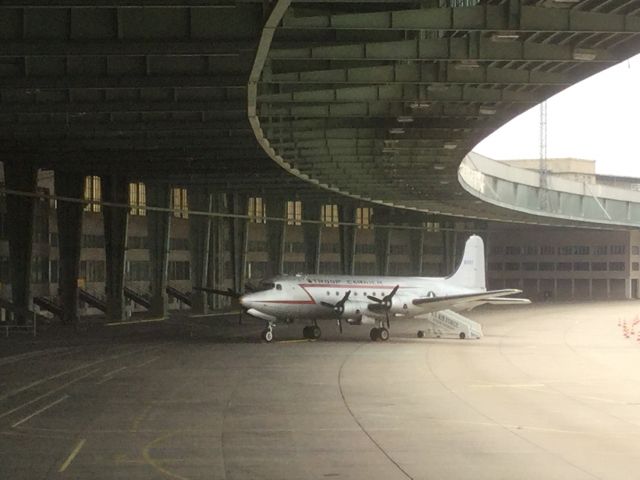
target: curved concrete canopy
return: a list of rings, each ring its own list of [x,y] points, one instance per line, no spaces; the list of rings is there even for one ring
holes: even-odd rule
[[[606,2],[570,2],[488,1],[473,6],[420,8],[402,3],[369,4],[364,10],[334,4],[319,6],[279,0],[266,23],[249,83],[249,116],[256,136],[270,157],[293,174],[335,192],[382,204],[436,213],[481,218],[548,223],[592,222],[605,225],[638,225],[640,220],[634,213],[637,198],[621,200],[626,206],[617,205],[616,195],[602,200],[593,192],[578,193],[554,180],[545,187],[550,192],[541,194],[539,184],[535,188],[529,171],[501,178],[481,170],[490,162],[461,161],[477,142],[516,115],[574,83],[623,59],[640,50],[640,9],[636,3],[623,0]],[[485,186],[495,182],[509,186],[491,194]]]

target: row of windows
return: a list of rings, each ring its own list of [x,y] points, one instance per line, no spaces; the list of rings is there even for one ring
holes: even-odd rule
[[[491,253],[495,255],[555,255],[557,251],[557,255],[591,255],[626,254],[626,249],[625,245],[600,245],[591,247],[584,245],[568,245],[558,247],[550,246],[495,246],[491,249]],[[636,254],[640,254],[640,248],[636,246],[632,248],[632,253]]]
[[[505,262],[504,264],[499,262],[490,262],[487,267],[491,271],[517,271],[521,270],[526,271],[615,271],[625,271],[626,267],[624,262],[561,262],[556,263],[550,262]],[[632,263],[632,270],[638,270],[638,262]]]

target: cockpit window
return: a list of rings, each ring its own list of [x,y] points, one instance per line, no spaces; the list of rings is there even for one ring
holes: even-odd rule
[[[271,282],[262,282],[260,285],[259,290],[262,291],[270,290],[274,288],[275,288],[275,284]]]
[[[282,285],[280,284],[276,284],[276,290],[282,290]]]

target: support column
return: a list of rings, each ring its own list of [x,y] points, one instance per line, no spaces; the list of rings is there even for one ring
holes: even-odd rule
[[[352,225],[339,225],[340,254],[342,273],[346,275],[354,275],[356,237],[357,231],[356,227]],[[338,210],[339,221],[354,224],[356,219],[355,216],[356,210],[354,206],[350,205],[339,205]]]
[[[211,217],[211,224],[210,247],[208,278],[207,287],[212,288],[221,289],[224,282],[225,246],[225,220],[221,217]],[[212,197],[212,211],[220,213],[226,208],[224,194],[214,194]],[[220,295],[211,294],[209,297],[209,305],[214,309],[221,309],[228,302],[227,298]]]
[[[81,252],[83,205],[78,203],[59,201],[57,205],[57,226],[58,230],[59,270],[58,290],[63,309],[62,324],[78,325],[78,282]],[[56,195],[79,199],[83,199],[84,175],[79,173],[71,172],[56,171],[54,177],[54,187]]]
[[[321,234],[322,231],[321,216],[322,205],[317,202],[305,202],[302,214],[303,221],[314,221],[319,223],[303,223],[303,232],[305,248],[305,273],[309,273],[318,274],[320,270]]]
[[[378,208],[374,211],[374,237],[376,257],[376,271],[378,275],[385,276],[389,274],[390,239],[391,233],[391,229],[378,227],[377,225],[382,225],[389,224],[390,218],[388,211]]]
[[[412,270],[415,275],[419,276],[423,275],[424,244],[425,232],[423,228],[419,230],[409,230],[410,252],[410,257],[412,265]]]
[[[125,304],[124,289],[125,267],[129,208],[103,206],[103,216],[105,241],[106,275],[105,291],[106,295],[107,318],[112,321],[121,321],[125,319]],[[129,203],[129,189],[127,177],[119,175],[101,176],[101,187],[104,201],[125,205]]]
[[[206,285],[208,276],[209,254],[211,224],[210,217],[205,215],[199,215],[189,214],[189,221],[190,268],[190,274],[192,289],[191,298],[192,304],[191,309],[193,314],[204,314],[207,310],[207,297],[206,292],[193,289],[193,287],[202,287]],[[190,209],[200,212],[211,212],[212,208],[212,196],[206,188],[201,186],[188,187],[188,201]]]
[[[248,241],[248,222],[246,218],[232,218],[230,222],[231,250],[231,256],[233,276],[233,289],[237,292],[243,292],[246,279],[246,261]],[[248,211],[247,195],[235,193],[228,196],[228,203],[230,212],[236,215],[246,215]]]
[[[17,323],[24,324],[26,320],[26,310],[30,310],[32,306],[31,287],[31,267],[33,244],[33,234],[35,218],[35,199],[33,198],[8,194],[6,199],[7,207],[8,238],[9,242],[12,301],[16,307],[25,312],[16,315],[15,319]],[[27,161],[18,161],[12,162],[4,161],[5,183],[8,189],[24,192],[35,193],[37,181],[37,168]]]
[[[151,306],[150,313],[154,316],[165,317],[168,312],[168,297],[166,290],[168,279],[168,260],[170,249],[170,235],[171,213],[159,211],[149,210],[147,216],[148,243],[151,275]],[[148,206],[170,209],[171,189],[169,183],[149,182],[146,186],[146,198]]]
[[[282,275],[284,267],[284,253],[286,233],[286,220],[279,221],[267,220],[267,232],[268,276]],[[268,199],[266,205],[268,217],[273,217],[286,219],[287,210],[286,212],[287,203],[280,199]]]

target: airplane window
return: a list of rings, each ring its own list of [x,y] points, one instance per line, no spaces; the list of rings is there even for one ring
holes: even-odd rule
[[[339,296],[339,292],[337,291],[335,292],[336,296]]]
[[[356,292],[354,292],[354,296],[357,296],[359,294]]]
[[[330,291],[327,291],[326,294],[328,296],[330,296]]]
[[[282,285],[280,284],[276,284],[276,290],[282,290]]]
[[[270,282],[264,282],[260,284],[260,286],[259,290],[262,291],[269,290],[275,288],[275,284]]]
[[[367,294],[367,292],[363,292],[363,296],[366,296]]]

